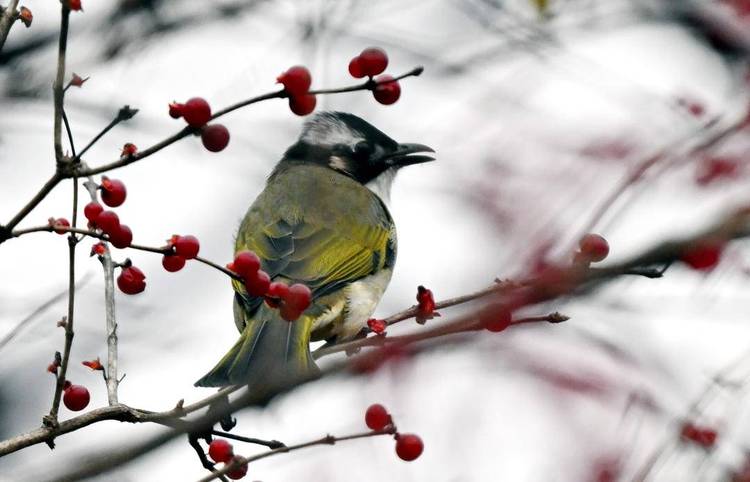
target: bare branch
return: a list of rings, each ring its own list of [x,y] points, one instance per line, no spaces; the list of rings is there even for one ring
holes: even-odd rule
[[[18,14],[17,7],[19,3],[19,0],[10,0],[8,6],[3,9],[0,6],[0,52],[2,49],[12,26],[18,18]]]
[[[99,257],[104,271],[106,324],[108,355],[107,361],[106,380],[108,398],[108,402],[110,406],[118,404],[118,394],[117,392],[119,383],[118,374],[118,347],[117,324],[115,314],[114,283],[114,267],[108,247],[104,253]]]

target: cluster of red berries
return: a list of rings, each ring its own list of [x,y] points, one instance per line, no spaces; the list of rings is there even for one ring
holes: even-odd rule
[[[416,319],[417,323],[423,324],[428,320],[440,315],[435,310],[436,305],[432,291],[420,285],[415,299],[418,301]]]
[[[708,427],[700,427],[690,422],[686,422],[681,429],[680,434],[683,439],[689,441],[707,449],[712,447],[715,445],[717,438],[717,431]]]
[[[215,439],[210,442],[208,452],[209,456],[214,462],[228,464],[232,463],[236,458],[234,453],[232,444],[223,439]],[[248,463],[236,465],[237,467],[228,472],[227,475],[230,479],[237,480],[246,476],[248,471]]]
[[[271,282],[270,276],[265,271],[261,270],[261,262],[259,257],[251,251],[241,251],[236,254],[233,262],[227,265],[227,269],[237,274],[243,279],[245,288],[251,296],[264,297],[265,301],[270,307],[279,309],[280,315],[285,321],[293,321],[299,318],[304,311],[309,307],[312,301],[312,292],[306,285],[298,283],[290,285],[280,281]]]
[[[365,413],[365,422],[368,428],[375,431],[381,431],[391,427],[394,431],[394,438],[396,442],[395,450],[398,457],[405,461],[412,461],[418,458],[422,454],[424,447],[423,443],[420,437],[414,434],[401,434],[396,429],[391,416],[383,405],[379,404],[374,404],[369,406]]]
[[[588,265],[589,263],[602,261],[608,256],[610,249],[609,245],[605,238],[597,234],[588,233],[579,240],[579,250],[574,254],[574,263]]]
[[[188,260],[196,258],[199,252],[200,246],[199,240],[195,236],[189,235],[174,235],[166,242],[168,243],[166,249],[169,251],[162,257],[162,264],[166,271],[171,272],[176,272],[183,268]]]
[[[210,106],[205,99],[198,97],[193,97],[183,104],[175,102],[169,104],[169,115],[173,118],[177,119],[182,117],[190,126],[200,130],[201,139],[203,144],[206,149],[212,152],[218,152],[227,147],[230,139],[230,135],[228,129],[222,124],[207,124],[211,119],[212,115]]]
[[[704,271],[711,271],[718,265],[725,247],[725,240],[709,238],[696,242],[682,253],[680,260],[695,270]]]
[[[84,216],[88,219],[90,228],[100,230],[107,235],[109,240],[113,246],[121,249],[129,247],[132,242],[133,234],[130,228],[126,225],[121,223],[118,215],[113,211],[105,210],[102,205],[93,200],[84,207]],[[127,196],[127,191],[123,182],[116,179],[110,179],[103,175],[99,188],[102,202],[109,207],[117,207],[123,204]]]
[[[348,69],[350,74],[356,78],[362,78],[367,77],[371,78],[384,72],[388,65],[388,56],[384,50],[373,47],[365,49],[357,56],[350,61]],[[374,79],[377,84],[373,90],[373,94],[376,101],[384,105],[389,105],[394,103],[399,99],[401,92],[399,83],[391,75],[382,75]]]
[[[67,408],[73,411],[80,411],[86,408],[90,401],[90,395],[87,389],[83,386],[79,385],[75,385],[68,381],[65,381],[63,395],[63,402]]]
[[[282,84],[289,98],[289,106],[291,111],[297,115],[302,116],[308,115],[314,111],[317,102],[315,95],[310,93],[310,89],[312,80],[309,70],[303,66],[293,66],[281,74],[277,78],[277,83]]]

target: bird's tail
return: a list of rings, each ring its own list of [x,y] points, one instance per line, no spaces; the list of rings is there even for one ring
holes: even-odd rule
[[[304,314],[293,322],[287,322],[280,317],[278,310],[273,309],[262,303],[251,319],[245,319],[245,326],[238,341],[210,372],[196,382],[194,386],[213,387],[240,384],[248,384],[256,386],[290,376],[306,375],[318,370],[309,350],[310,332],[313,319],[310,315]]]

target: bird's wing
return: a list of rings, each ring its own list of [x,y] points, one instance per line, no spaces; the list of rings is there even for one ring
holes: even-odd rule
[[[273,278],[284,278],[292,282],[302,282],[312,289],[314,299],[334,292],[351,282],[369,275],[393,264],[395,255],[395,235],[392,219],[385,206],[375,194],[357,182],[327,169],[301,165],[281,174],[270,183],[251,208],[243,222],[236,240],[236,251],[252,250],[261,258],[262,268]],[[255,311],[262,300],[250,296],[239,282],[235,282],[234,286],[249,313]]]

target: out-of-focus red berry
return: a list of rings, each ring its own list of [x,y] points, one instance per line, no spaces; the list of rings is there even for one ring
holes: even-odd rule
[[[373,94],[376,101],[384,105],[390,105],[396,102],[400,98],[401,90],[398,81],[390,81],[394,78],[389,75],[382,75],[375,79],[378,84],[373,90]]]
[[[706,186],[720,180],[727,180],[736,179],[741,173],[741,164],[738,159],[729,157],[708,157],[702,159],[698,166],[695,176],[696,183],[701,186]]]
[[[605,238],[597,234],[589,233],[582,237],[579,243],[580,255],[586,260],[592,262],[598,262],[603,260],[608,256],[610,249],[609,245]]]
[[[386,408],[380,404],[372,404],[367,409],[365,415],[365,422],[368,428],[377,431],[382,430],[392,423],[391,417]]]
[[[388,325],[384,320],[380,319],[370,318],[367,322],[368,328],[373,332],[379,335],[384,334],[386,329]]]
[[[695,243],[682,253],[681,260],[692,268],[698,270],[705,271],[709,271],[715,268],[719,262],[725,245],[724,241],[716,239],[706,239]]]
[[[301,312],[308,308],[310,306],[312,298],[312,293],[309,287],[303,284],[295,283],[289,287],[288,293],[284,299],[284,302],[294,308]]]
[[[234,480],[238,480],[246,476],[248,471],[248,464],[246,463],[240,465],[236,468],[230,471],[226,474],[230,479]]]
[[[70,224],[68,220],[64,218],[60,218],[56,219],[50,218],[50,224],[53,228],[54,232],[62,235],[67,233],[65,228],[69,228]]]
[[[57,373],[59,366],[56,362],[53,362],[48,365],[47,370],[50,373],[57,375]]]
[[[221,124],[212,124],[204,127],[201,132],[201,139],[205,148],[211,152],[218,152],[227,147],[230,139],[230,134],[227,128]]]
[[[183,116],[184,104],[179,103],[175,102],[173,102],[169,104],[169,116],[175,119],[181,118]]]
[[[123,293],[131,295],[137,294],[144,291],[146,286],[144,273],[135,266],[131,266],[123,269],[117,279],[117,284],[119,288]]]
[[[705,448],[710,448],[714,446],[718,435],[715,429],[704,427],[699,427],[689,422],[687,422],[682,426],[680,434],[682,438]]]
[[[273,308],[278,308],[283,300],[286,298],[289,292],[289,287],[286,283],[280,282],[272,282],[269,287],[265,300],[268,305]]]
[[[214,439],[209,445],[209,450],[208,448],[209,455],[214,462],[219,463],[228,463],[234,456],[232,444],[223,439]]]
[[[414,434],[398,434],[396,442],[396,452],[399,458],[405,461],[412,461],[418,458],[422,454],[424,447],[423,443],[420,437]]]
[[[95,225],[105,233],[110,235],[114,232],[119,228],[120,224],[119,216],[112,211],[104,210],[96,217]]]
[[[90,399],[90,395],[87,389],[80,385],[74,385],[72,384],[64,390],[63,401],[66,407],[72,411],[79,411],[84,409],[89,403]]]
[[[162,264],[165,270],[169,272],[174,272],[178,271],[184,267],[186,263],[186,259],[184,257],[174,254],[172,255],[167,255],[163,256],[162,260]]]
[[[206,100],[200,97],[196,97],[188,100],[182,107],[182,115],[188,124],[193,127],[203,127],[211,118],[211,110],[210,106]]]
[[[176,235],[172,237],[171,243],[174,247],[175,253],[180,256],[184,257],[186,259],[194,259],[198,255],[200,247],[199,241],[195,236],[189,235]]]
[[[511,313],[504,304],[496,303],[495,303],[484,306],[479,313],[479,317],[480,325],[491,332],[502,332],[512,324],[512,318]]]
[[[306,95],[310,89],[312,79],[309,70],[303,66],[293,66],[277,77],[277,83],[281,83],[289,95],[293,97]]]
[[[359,56],[353,58],[350,62],[348,66],[348,70],[351,75],[356,78],[362,78],[366,76],[361,67],[359,61]]]
[[[291,111],[298,116],[305,116],[313,112],[316,106],[316,99],[315,95],[309,94],[305,94],[301,95],[294,95],[289,97],[289,106]]]
[[[363,50],[360,54],[358,64],[363,74],[370,76],[374,76],[384,72],[388,64],[388,58],[386,53],[382,49],[373,47]]]
[[[132,143],[125,143],[122,149],[121,153],[121,157],[130,157],[134,156],[137,152],[138,150],[136,145]]]
[[[268,274],[261,270],[259,270],[254,273],[249,274],[249,276],[243,276],[245,279],[245,287],[249,294],[253,296],[265,296],[270,286],[270,278]]]
[[[110,207],[117,207],[123,204],[127,195],[126,187],[122,181],[115,179],[110,179],[106,176],[102,176],[101,189],[101,196],[103,203]]]
[[[93,202],[88,203],[84,208],[84,216],[91,222],[96,222],[98,215],[103,211],[103,207],[97,202]]]
[[[259,270],[261,266],[260,258],[252,251],[242,251],[237,253],[229,269],[235,272],[244,278],[251,276]]]
[[[91,370],[100,371],[104,371],[104,368],[99,358],[97,357],[96,359],[88,361],[83,361],[82,364],[83,365],[91,369]]]
[[[131,229],[127,225],[121,224],[109,234],[109,239],[113,246],[117,248],[122,249],[126,248],[130,246],[132,242],[133,236]]]

